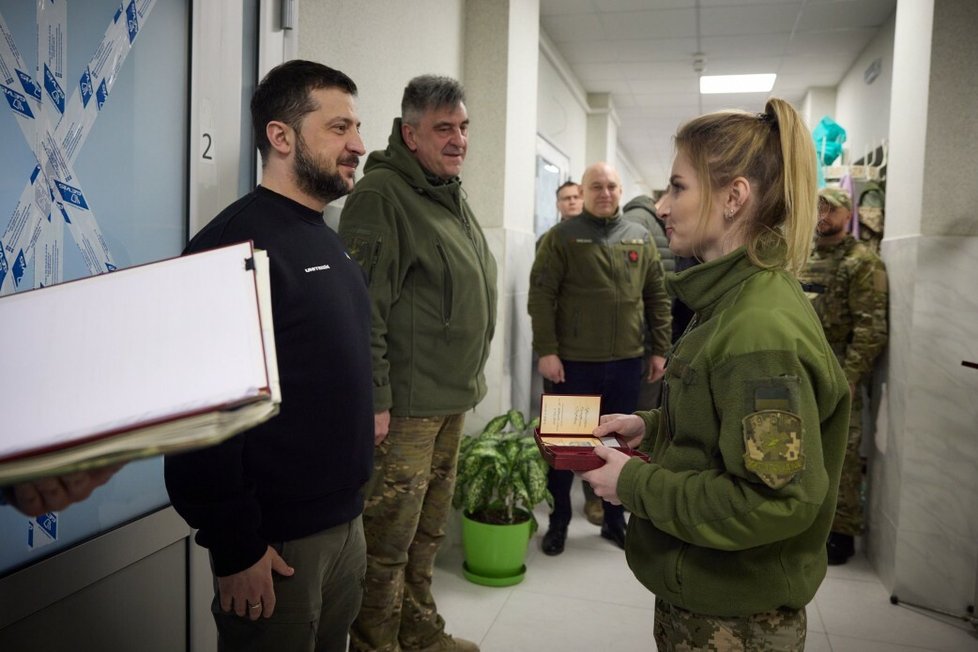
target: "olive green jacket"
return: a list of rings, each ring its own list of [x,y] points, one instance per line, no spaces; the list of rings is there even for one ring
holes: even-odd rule
[[[650,453],[651,463],[631,459],[623,468],[616,488],[623,504],[632,514],[626,538],[626,558],[636,577],[658,597],[690,611],[722,617],[744,616],[783,607],[801,608],[812,599],[826,572],[826,539],[833,518],[848,429],[850,397],[847,381],[797,280],[785,271],[756,268],[743,249],[684,271],[669,280],[670,289],[697,314],[667,362],[662,409],[640,414],[648,427],[642,448]]]
[[[623,220],[620,215],[608,219],[598,218],[586,212],[556,225],[542,237],[531,272],[527,306],[532,322],[534,351],[540,356],[558,354],[563,360],[605,362],[643,356],[646,329],[651,331],[651,354],[664,356],[670,347],[671,305],[665,287],[659,254],[647,230],[638,224]]]
[[[434,416],[464,412],[474,407],[486,394],[484,370],[494,330],[496,314],[496,265],[482,231],[466,201],[459,178],[444,182],[428,175],[402,141],[399,118],[395,119],[387,150],[372,151],[365,166],[365,175],[345,202],[338,229],[351,254],[366,272],[372,304],[372,345],[375,412],[390,410],[393,416]]]

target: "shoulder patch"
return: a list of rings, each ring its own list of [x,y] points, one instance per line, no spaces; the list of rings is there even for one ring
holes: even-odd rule
[[[801,418],[796,414],[782,410],[761,410],[747,415],[743,419],[743,434],[745,446],[744,460],[747,470],[758,476],[764,484],[773,489],[779,489],[787,485],[799,471],[804,470],[803,438]]]

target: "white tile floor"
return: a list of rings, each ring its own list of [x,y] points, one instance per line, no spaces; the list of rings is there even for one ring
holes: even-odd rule
[[[542,529],[532,539],[527,557],[527,573],[523,582],[513,587],[491,588],[471,584],[462,575],[462,552],[460,544],[446,546],[439,555],[434,578],[434,594],[449,633],[479,643],[483,652],[566,652],[604,650],[619,652],[655,650],[652,638],[653,597],[627,569],[623,552],[599,536],[599,529],[589,524],[577,510],[571,523],[565,553],[551,558],[539,551],[540,541],[547,522],[544,510],[536,513]],[[864,556],[859,554],[846,565],[831,568],[807,612],[809,624],[806,650],[813,652],[918,652],[923,651],[978,652],[978,637],[971,625],[889,603],[889,595]],[[582,495],[575,486],[575,502]]]

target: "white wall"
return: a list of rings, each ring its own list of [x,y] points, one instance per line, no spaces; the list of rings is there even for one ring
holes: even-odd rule
[[[836,114],[836,88],[814,87],[808,90],[802,104],[801,111],[802,116],[809,128],[809,130],[813,130],[820,120],[827,115],[834,118]]]
[[[553,47],[545,33],[541,29],[537,98],[537,132],[569,158],[571,179],[579,182],[586,166],[587,132],[587,118],[588,114],[584,91],[566,63]]]
[[[899,49],[894,48],[893,69],[898,72],[893,78],[891,86],[891,107],[897,109],[890,112],[890,144],[887,191],[886,238],[895,238],[919,233],[921,223],[928,102],[934,0],[920,0],[915,2],[902,2],[898,4],[894,34],[895,43],[899,43]]]
[[[850,153],[847,162],[857,161],[888,137],[890,122],[890,103],[894,64],[894,37],[896,17],[895,13],[881,28],[878,33],[856,60],[837,88],[835,120],[847,130],[845,149]],[[865,84],[864,72],[877,59],[881,59],[881,67],[878,77],[870,84]],[[817,121],[822,116],[812,116]]]
[[[368,151],[385,148],[394,118],[400,115],[400,102],[404,88],[410,79],[421,74],[441,74],[461,80],[464,0],[413,0],[409,3],[395,3],[378,0],[332,0],[328,2],[301,2],[299,16],[300,32],[298,57],[320,62],[343,71],[355,81],[359,89],[358,108],[363,125],[362,134]]]
[[[630,158],[626,154],[620,146],[617,151],[616,159],[613,163],[619,172],[622,179],[622,206],[638,195],[647,195],[651,196],[651,190],[649,186],[640,175]]]

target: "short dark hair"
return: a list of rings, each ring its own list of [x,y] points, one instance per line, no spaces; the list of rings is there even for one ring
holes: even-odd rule
[[[421,75],[410,80],[403,93],[401,107],[402,122],[416,126],[424,113],[430,110],[444,107],[455,108],[466,100],[463,86],[457,81],[449,77],[430,75]]]
[[[560,191],[568,187],[576,187],[580,194],[581,190],[580,184],[569,180],[559,186],[556,191],[556,196],[559,200],[560,195]]]
[[[256,88],[251,101],[251,113],[256,145],[264,163],[271,146],[266,133],[266,126],[271,121],[282,121],[298,131],[305,115],[316,110],[318,106],[311,96],[313,90],[337,88],[353,96],[357,95],[357,85],[346,74],[319,63],[303,60],[292,60],[277,66],[267,73]]]

